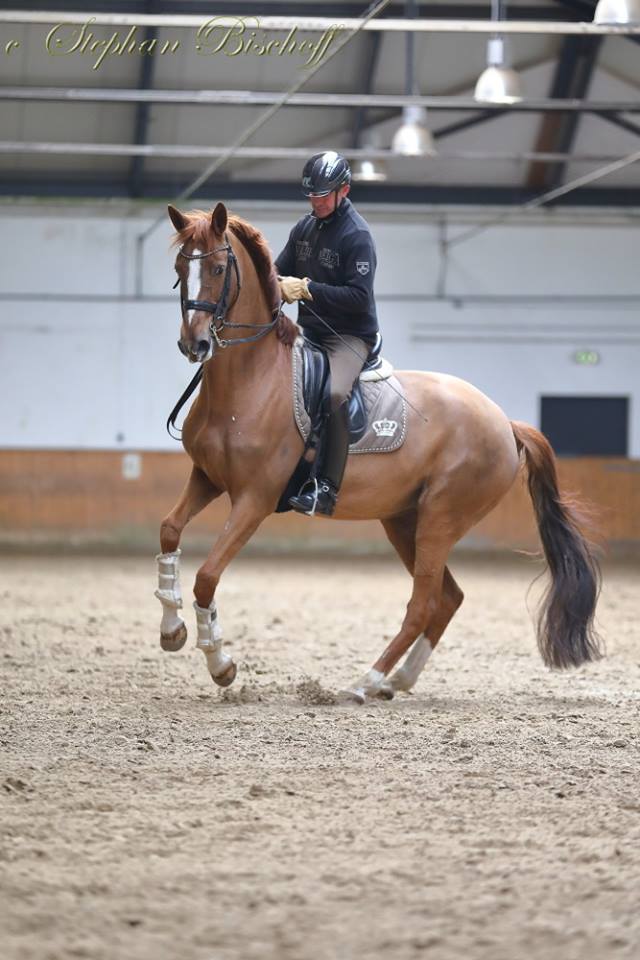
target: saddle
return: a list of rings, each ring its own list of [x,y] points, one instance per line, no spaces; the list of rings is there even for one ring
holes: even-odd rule
[[[389,452],[401,446],[406,434],[406,405],[402,388],[398,380],[392,376],[393,369],[390,363],[381,357],[381,338],[379,333],[359,376],[354,383],[349,400],[349,454],[383,452]],[[310,449],[316,449],[320,443],[324,422],[329,412],[330,404],[329,364],[327,356],[320,346],[300,336],[292,347],[293,385],[293,407],[295,420],[305,445],[305,453]],[[288,504],[289,497],[297,494],[301,487],[314,476],[313,469],[317,459],[311,463],[303,454],[276,508],[276,512],[285,512],[291,509]]]
[[[316,438],[320,433],[324,419],[329,413],[330,370],[327,356],[323,349],[304,337],[301,351],[302,363],[302,397],[305,410],[310,421],[310,434]],[[359,377],[354,383],[348,402],[350,445],[357,443],[364,435],[367,425],[367,416]],[[384,362],[380,355],[382,341],[379,332],[375,343],[363,368],[362,373],[382,368]],[[313,439],[310,445],[315,444]]]

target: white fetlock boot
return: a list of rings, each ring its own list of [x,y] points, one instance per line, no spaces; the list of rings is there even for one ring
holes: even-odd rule
[[[193,605],[196,612],[198,637],[197,646],[205,656],[209,672],[213,680],[217,685],[225,687],[230,685],[235,678],[237,670],[232,658],[222,652],[222,630],[218,622],[215,601],[213,600],[208,608],[202,608],[195,601]]]
[[[372,698],[380,696],[386,699],[390,699],[394,696],[392,692],[390,696],[385,695],[386,688],[385,683],[385,674],[372,668],[352,687],[340,691],[338,696],[340,701],[349,701],[362,705],[368,697]]]
[[[431,643],[427,636],[423,633],[416,639],[403,663],[389,679],[389,684],[393,691],[403,691],[408,692],[413,688],[432,653]]]
[[[163,607],[160,642],[162,649],[173,652],[182,648],[187,638],[187,629],[184,622],[177,612],[183,604],[179,579],[179,559],[182,551],[178,548],[175,552],[157,554],[156,558],[158,565],[158,588],[155,592],[155,596],[159,599]]]

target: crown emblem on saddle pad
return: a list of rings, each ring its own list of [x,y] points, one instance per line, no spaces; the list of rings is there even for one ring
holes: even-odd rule
[[[374,421],[372,425],[373,429],[378,437],[393,437],[397,430],[398,426],[397,421],[385,418],[383,419]]]

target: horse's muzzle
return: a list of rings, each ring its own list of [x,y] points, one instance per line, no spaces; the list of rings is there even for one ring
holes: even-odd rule
[[[211,339],[201,339],[188,345],[180,338],[177,342],[180,351],[191,363],[201,363],[210,358],[212,354],[212,349],[213,345]]]

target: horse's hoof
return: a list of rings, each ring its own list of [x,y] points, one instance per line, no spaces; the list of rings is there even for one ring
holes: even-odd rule
[[[160,644],[162,649],[169,652],[175,652],[181,649],[184,645],[187,639],[187,629],[186,624],[182,623],[177,629],[170,634],[161,634],[160,639]]]
[[[395,691],[392,685],[387,683],[380,686],[374,695],[379,699],[389,701],[393,699],[395,695]]]
[[[237,672],[237,668],[235,663],[232,660],[229,665],[222,673],[215,676],[211,675],[215,684],[222,687],[227,687],[231,685],[235,679]]]
[[[342,703],[355,703],[362,706],[366,700],[366,695],[363,687],[358,687],[356,688],[352,688],[339,691],[338,696],[338,701]]]

